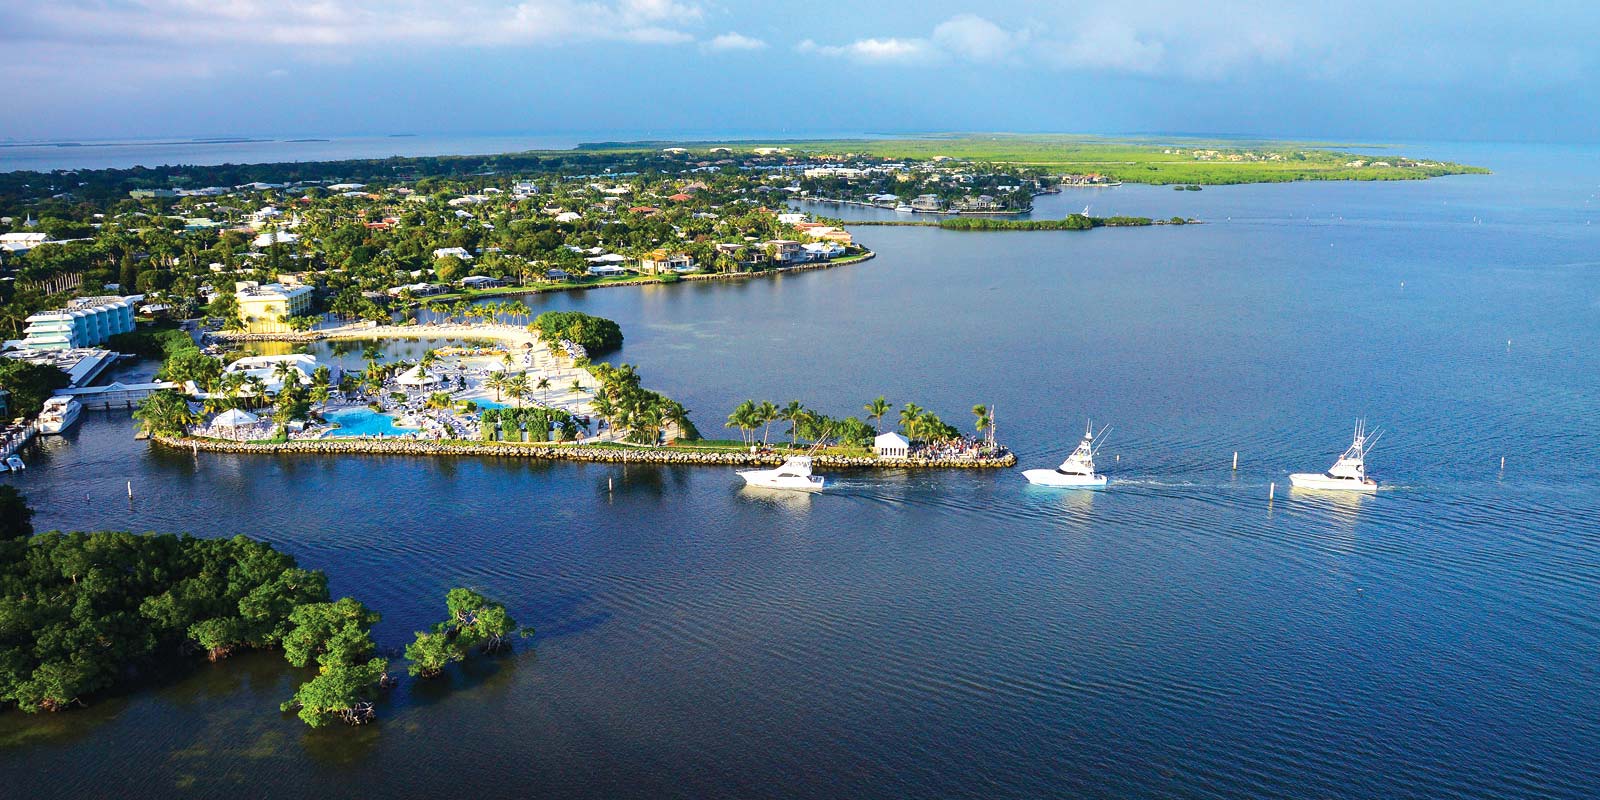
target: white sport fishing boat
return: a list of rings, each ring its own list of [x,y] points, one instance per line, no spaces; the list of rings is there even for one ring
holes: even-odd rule
[[[83,406],[73,397],[56,396],[45,401],[38,420],[39,431],[43,434],[60,434],[76,422]]]
[[[1353,443],[1327,472],[1321,473],[1296,473],[1290,475],[1291,485],[1297,488],[1338,491],[1376,492],[1378,483],[1366,475],[1364,462],[1367,455],[1381,436],[1381,432],[1366,433],[1364,420],[1357,420],[1355,429]]]
[[[742,470],[738,472],[748,485],[755,487],[813,492],[820,491],[824,488],[824,477],[812,475],[812,458],[808,456],[792,456],[776,469],[753,470]]]
[[[1031,469],[1023,472],[1024,477],[1032,484],[1064,488],[1099,489],[1107,486],[1108,478],[1095,474],[1093,458],[1097,448],[1096,437],[1091,424],[1087,429],[1084,437],[1072,454],[1055,469]],[[1097,435],[1103,437],[1109,425]]]

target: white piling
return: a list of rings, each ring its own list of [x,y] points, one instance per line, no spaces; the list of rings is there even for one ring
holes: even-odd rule
[[[1269,483],[1269,502],[1273,500],[1275,496],[1275,482],[1271,482],[1273,483]]]
[[[127,495],[129,499],[133,499],[133,492],[131,486],[131,480],[127,482]]]
[[[614,485],[613,478],[608,477],[608,493],[614,492]]]
[[[1505,468],[1505,460],[1506,462],[1505,456],[1502,456],[1500,463],[1500,470],[1503,472]]]
[[[1237,471],[1238,467],[1238,452],[1236,451],[1233,453],[1232,466],[1233,471]]]

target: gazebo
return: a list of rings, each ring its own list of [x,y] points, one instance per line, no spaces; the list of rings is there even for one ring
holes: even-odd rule
[[[419,364],[402,373],[395,379],[397,383],[403,386],[418,388],[437,385],[442,382],[441,378],[427,371]]]
[[[230,437],[237,435],[239,429],[253,426],[260,422],[260,418],[253,414],[236,408],[225,411],[219,414],[212,420],[211,427],[215,429],[220,428],[227,429]]]

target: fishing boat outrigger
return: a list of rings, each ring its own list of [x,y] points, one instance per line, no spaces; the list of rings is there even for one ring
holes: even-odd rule
[[[1097,436],[1090,423],[1079,446],[1056,469],[1033,469],[1024,471],[1023,475],[1032,484],[1063,488],[1102,489],[1109,483],[1105,476],[1095,474],[1093,458],[1098,448],[1096,437],[1103,437],[1110,427],[1104,427]]]
[[[1363,420],[1357,420],[1352,444],[1327,472],[1321,473],[1296,473],[1289,475],[1292,487],[1318,490],[1374,492],[1379,488],[1377,482],[1366,475],[1364,462],[1366,457],[1381,436],[1381,430],[1368,434]]]

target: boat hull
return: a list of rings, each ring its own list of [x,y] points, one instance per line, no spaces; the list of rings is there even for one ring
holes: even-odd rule
[[[1032,484],[1057,488],[1082,489],[1103,489],[1108,485],[1108,479],[1104,476],[1080,476],[1063,474],[1053,469],[1031,469],[1023,472],[1024,477]]]
[[[1377,482],[1369,478],[1365,479],[1341,479],[1329,478],[1325,475],[1320,473],[1296,473],[1290,475],[1291,486],[1296,488],[1325,491],[1365,492],[1369,493],[1377,491]]]
[[[810,479],[791,476],[778,477],[770,475],[768,470],[742,472],[738,473],[747,485],[758,488],[808,492],[818,492],[824,490],[824,480],[820,478]]]
[[[58,420],[41,421],[39,427],[40,433],[48,435],[59,435],[71,427],[77,420],[79,416],[78,408],[74,407]]]

